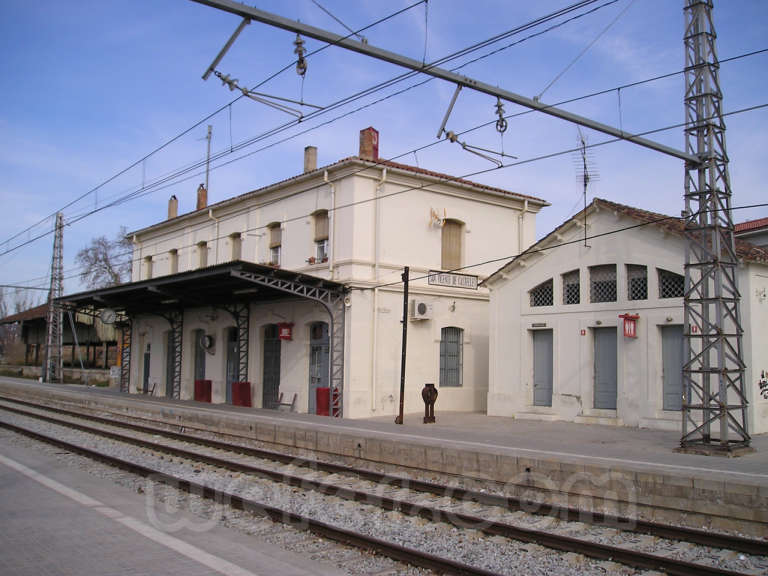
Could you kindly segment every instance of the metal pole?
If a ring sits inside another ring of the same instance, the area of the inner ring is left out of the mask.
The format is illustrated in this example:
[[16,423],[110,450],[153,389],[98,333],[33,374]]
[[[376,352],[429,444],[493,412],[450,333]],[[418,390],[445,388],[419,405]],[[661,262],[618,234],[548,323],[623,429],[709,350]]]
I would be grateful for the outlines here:
[[404,287],[403,297],[402,338],[401,369],[400,388],[399,413],[394,422],[401,425],[403,424],[405,381],[406,359],[407,348],[408,304],[409,282],[409,267],[405,266],[402,276]]
[[641,137],[629,135],[619,129],[532,99],[435,66],[431,66],[420,61],[364,43],[270,13],[230,0],[193,0],[193,1],[243,17],[306,36],[431,76],[493,96],[609,135],[619,139],[630,141],[637,144],[695,164],[699,162],[698,156],[689,152],[679,150]]

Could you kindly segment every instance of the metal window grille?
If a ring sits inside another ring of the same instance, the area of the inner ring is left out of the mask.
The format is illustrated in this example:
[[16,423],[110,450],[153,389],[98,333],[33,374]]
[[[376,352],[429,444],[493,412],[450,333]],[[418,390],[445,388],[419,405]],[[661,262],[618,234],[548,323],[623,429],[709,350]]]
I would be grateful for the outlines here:
[[530,296],[530,304],[532,307],[543,306],[549,306],[553,305],[553,280],[549,279],[530,290],[529,294]]
[[590,267],[590,299],[592,303],[607,302],[613,302],[617,301],[617,292],[616,265],[602,265]]
[[463,329],[455,327],[446,327],[441,329],[440,354],[440,378],[439,383],[441,387],[461,387],[463,383]]
[[580,304],[580,274],[578,269],[572,271],[562,275],[563,287],[563,303],[567,305],[570,304]]
[[659,281],[659,298],[675,298],[684,296],[684,276],[662,269],[658,269]]
[[648,296],[647,267],[640,265],[631,265],[627,265],[627,296],[629,300],[646,300]]

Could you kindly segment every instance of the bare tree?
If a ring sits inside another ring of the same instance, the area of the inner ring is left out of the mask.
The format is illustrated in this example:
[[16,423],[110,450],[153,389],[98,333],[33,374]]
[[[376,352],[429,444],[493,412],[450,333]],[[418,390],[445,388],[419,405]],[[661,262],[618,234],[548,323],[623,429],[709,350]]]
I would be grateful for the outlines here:
[[79,251],[76,256],[76,264],[84,270],[80,273],[81,281],[91,289],[113,286],[124,282],[129,279],[131,269],[132,247],[130,239],[126,237],[126,229],[122,226],[115,240],[110,240],[105,236],[100,236],[93,239],[89,245]]

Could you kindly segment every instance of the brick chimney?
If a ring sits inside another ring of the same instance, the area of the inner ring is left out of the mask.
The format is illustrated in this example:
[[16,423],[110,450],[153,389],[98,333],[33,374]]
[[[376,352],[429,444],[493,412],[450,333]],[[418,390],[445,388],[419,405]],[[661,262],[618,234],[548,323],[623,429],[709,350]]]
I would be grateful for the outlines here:
[[360,131],[359,157],[367,160],[378,161],[379,157],[379,133],[372,126]]
[[304,150],[304,173],[308,173],[317,169],[317,147],[313,146],[307,146]]
[[167,215],[168,220],[178,217],[178,201],[176,196],[172,195],[169,199],[168,204],[168,217]]
[[197,189],[197,198],[196,209],[199,210],[207,207],[207,190],[202,182]]

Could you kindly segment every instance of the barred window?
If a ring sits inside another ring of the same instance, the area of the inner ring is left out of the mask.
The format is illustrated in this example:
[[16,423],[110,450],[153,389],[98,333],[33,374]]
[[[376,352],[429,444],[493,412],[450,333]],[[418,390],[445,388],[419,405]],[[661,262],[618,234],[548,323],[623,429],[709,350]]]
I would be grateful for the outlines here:
[[647,266],[629,264],[627,267],[627,296],[628,300],[646,300],[648,297]]
[[662,269],[658,269],[659,291],[659,298],[669,298],[684,297],[684,276]]
[[441,329],[440,354],[440,372],[439,385],[442,387],[461,387],[463,383],[463,329],[456,327],[445,327]]
[[580,271],[577,269],[562,275],[563,289],[563,304],[580,304]]
[[532,307],[543,306],[549,306],[553,305],[553,280],[549,279],[535,287],[529,291],[530,299],[530,304]]
[[607,302],[613,302],[617,301],[617,295],[616,264],[609,265],[590,266],[590,299],[592,303]]

